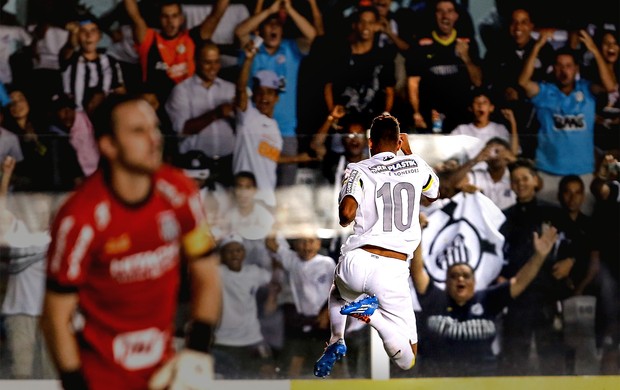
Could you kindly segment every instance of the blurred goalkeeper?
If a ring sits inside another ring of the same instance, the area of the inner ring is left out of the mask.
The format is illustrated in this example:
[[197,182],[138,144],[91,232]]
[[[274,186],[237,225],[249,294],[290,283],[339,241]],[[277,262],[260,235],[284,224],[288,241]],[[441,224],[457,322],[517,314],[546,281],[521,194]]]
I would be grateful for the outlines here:
[[[41,324],[64,389],[199,389],[208,388],[213,376],[213,362],[209,352],[213,330],[220,316],[221,296],[214,241],[206,224],[196,185],[179,170],[162,163],[162,138],[155,113],[146,102],[129,97],[112,95],[98,108],[94,122],[99,149],[102,157],[99,170],[92,175],[64,202],[53,223],[48,257],[47,284]],[[185,348],[175,353],[172,346],[173,323],[180,280],[180,267],[187,267],[191,276],[192,307]]]

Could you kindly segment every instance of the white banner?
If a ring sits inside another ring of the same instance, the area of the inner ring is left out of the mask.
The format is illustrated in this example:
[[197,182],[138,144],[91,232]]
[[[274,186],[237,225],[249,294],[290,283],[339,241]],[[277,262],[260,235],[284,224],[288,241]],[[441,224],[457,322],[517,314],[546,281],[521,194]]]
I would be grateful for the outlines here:
[[467,263],[475,270],[476,290],[484,289],[498,276],[503,264],[502,248],[504,243],[504,237],[498,230],[505,220],[504,214],[492,201],[480,192],[470,194],[461,192],[453,197],[440,209],[432,213],[428,218],[428,226],[424,229],[422,234],[423,256],[426,270],[438,287],[445,288],[446,272],[449,266],[455,263]]

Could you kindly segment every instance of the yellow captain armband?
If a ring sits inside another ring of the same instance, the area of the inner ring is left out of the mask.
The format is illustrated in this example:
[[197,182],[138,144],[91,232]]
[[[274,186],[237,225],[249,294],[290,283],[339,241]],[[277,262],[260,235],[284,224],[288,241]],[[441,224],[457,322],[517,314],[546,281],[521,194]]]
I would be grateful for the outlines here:
[[432,176],[431,175],[428,181],[424,187],[423,187],[422,191],[428,191],[432,186],[434,182],[434,180]]
[[185,254],[190,258],[200,257],[212,251],[216,246],[215,240],[207,223],[202,223],[183,237],[182,243]]

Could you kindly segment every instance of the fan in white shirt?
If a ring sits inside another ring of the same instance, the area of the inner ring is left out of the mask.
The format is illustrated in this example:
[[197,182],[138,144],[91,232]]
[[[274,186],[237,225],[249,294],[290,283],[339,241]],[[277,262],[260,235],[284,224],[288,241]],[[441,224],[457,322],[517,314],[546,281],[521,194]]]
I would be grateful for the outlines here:
[[287,274],[295,310],[296,321],[289,321],[287,331],[287,337],[284,354],[291,357],[288,372],[288,378],[298,378],[304,372],[309,372],[311,367],[304,368],[322,348],[320,341],[328,331],[327,300],[332,282],[335,265],[334,260],[330,257],[319,253],[321,246],[321,241],[317,236],[314,229],[294,241],[294,251],[289,246],[287,241],[281,238],[277,240],[272,237],[267,238],[265,242],[269,250],[273,252],[274,258]]
[[510,149],[509,143],[502,138],[494,137],[489,140],[484,147],[475,157],[456,168],[449,176],[449,180],[448,185],[459,190],[470,191],[479,190],[485,195],[492,200],[494,204],[502,210],[516,203],[516,195],[511,187],[510,176],[508,164],[516,160],[515,156]]
[[512,110],[508,109],[500,110],[511,126],[510,133],[503,124],[491,121],[490,116],[494,112],[495,107],[488,92],[482,89],[476,89],[472,94],[472,99],[469,108],[473,115],[474,119],[472,123],[458,125],[449,135],[465,135],[477,138],[482,141],[480,148],[469,151],[469,156],[470,160],[480,152],[484,144],[492,138],[498,137],[504,139],[510,144],[510,148],[516,156],[519,152],[519,144],[516,121]]
[[242,237],[237,234],[233,233],[224,238],[220,244],[220,254],[222,263],[219,267],[220,276],[222,281],[222,315],[220,323],[215,332],[213,351],[219,356],[216,365],[216,372],[227,378],[259,378],[261,373],[269,371],[265,368],[272,365],[271,353],[270,348],[265,341],[260,326],[256,293],[262,287],[267,285],[272,280],[272,273],[253,264],[244,264],[246,254]]

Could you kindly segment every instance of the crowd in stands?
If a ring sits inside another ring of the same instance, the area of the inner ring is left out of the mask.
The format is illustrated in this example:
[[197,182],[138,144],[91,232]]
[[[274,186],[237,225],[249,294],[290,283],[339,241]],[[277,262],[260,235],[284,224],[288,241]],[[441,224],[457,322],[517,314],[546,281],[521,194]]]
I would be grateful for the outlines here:
[[[440,178],[442,201],[422,209],[429,218],[464,197],[482,194],[500,211],[501,269],[488,286],[474,281],[476,266],[444,267],[447,296],[425,277],[413,277],[412,299],[419,300],[420,354],[416,368],[405,375],[436,376],[620,374],[620,256],[618,243],[620,219],[620,82],[619,6],[611,2],[595,7],[552,1],[545,6],[563,10],[552,17],[535,1],[500,1],[480,25],[475,25],[465,0],[297,0],[123,1],[99,18],[77,5],[78,1],[29,0],[31,12],[24,26],[8,13],[0,13],[0,158],[6,179],[0,198],[21,193],[69,193],[99,167],[93,111],[109,94],[132,94],[146,99],[159,115],[165,161],[185,170],[199,185],[211,227],[220,244],[222,281],[225,287],[222,322],[213,340],[217,374],[223,378],[310,378],[314,361],[322,352],[329,333],[326,303],[334,267],[347,230],[322,240],[314,226],[292,233],[277,223],[280,193],[299,184],[302,169],[313,172],[313,184],[333,187],[334,203],[347,164],[368,157],[366,130],[375,116],[387,111],[399,119],[402,132],[421,137],[473,137],[478,146],[433,166]],[[581,372],[575,368],[584,355],[563,326],[562,302],[581,296],[596,296],[594,323],[595,367]],[[333,377],[368,377],[369,368],[368,326],[353,319],[346,366],[335,366]],[[24,313],[4,312],[9,359],[23,358],[11,334],[17,313],[36,318],[36,309]],[[550,226],[557,231],[557,243],[549,253],[537,246],[539,234]],[[545,259],[525,287],[523,271],[540,252]],[[1,261],[10,262],[12,238],[1,228]],[[38,377],[22,365],[9,375],[16,378]]]

